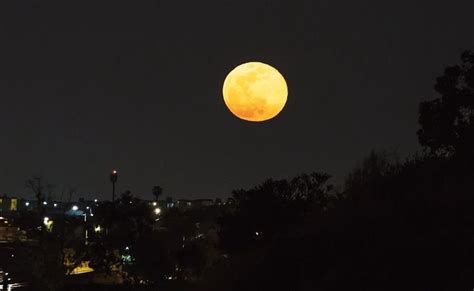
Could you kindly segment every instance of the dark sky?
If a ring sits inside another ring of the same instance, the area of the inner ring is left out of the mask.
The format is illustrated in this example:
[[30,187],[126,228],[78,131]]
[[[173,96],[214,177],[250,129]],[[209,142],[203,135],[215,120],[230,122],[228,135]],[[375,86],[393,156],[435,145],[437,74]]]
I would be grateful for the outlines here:
[[[23,182],[30,176],[41,174],[60,189],[62,185],[77,185],[82,197],[109,197],[110,187],[107,176],[112,168],[119,169],[118,191],[129,190],[149,199],[152,185],[162,185],[165,196],[184,198],[228,196],[232,189],[252,186],[268,177],[289,177],[305,171],[323,170],[340,179],[373,148],[397,149],[403,156],[417,150],[417,107],[420,100],[434,97],[433,83],[446,66],[457,62],[462,51],[474,47],[474,1],[390,1],[244,0],[181,1],[177,0],[103,1],[26,1],[1,0],[0,8],[0,193],[26,194]],[[287,106],[277,118],[265,123],[249,123],[236,118],[226,109],[221,92],[223,80],[232,68],[245,61],[262,61],[275,66],[286,77],[290,92]]]

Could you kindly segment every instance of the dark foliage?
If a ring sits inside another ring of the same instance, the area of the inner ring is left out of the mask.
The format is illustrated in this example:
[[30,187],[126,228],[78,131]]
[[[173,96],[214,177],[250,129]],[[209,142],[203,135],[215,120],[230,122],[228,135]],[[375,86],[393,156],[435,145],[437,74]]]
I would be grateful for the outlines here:
[[323,173],[313,173],[297,176],[290,181],[284,180],[268,180],[253,189],[234,191],[233,196],[235,206],[225,215],[221,219],[221,230],[220,234],[223,248],[230,252],[236,252],[247,249],[252,246],[265,244],[271,241],[277,236],[286,234],[296,225],[302,222],[310,212],[321,211],[329,206],[330,200],[329,191],[332,186],[327,184],[330,176]]
[[472,156],[474,147],[474,57],[474,53],[466,50],[461,57],[461,65],[457,65],[446,68],[444,75],[438,78],[434,89],[442,96],[430,101],[421,102],[419,110],[419,121],[421,128],[418,133],[420,143],[434,153],[438,155],[451,155],[455,153],[459,154]]
[[154,186],[152,189],[152,193],[155,198],[155,200],[159,201],[158,200],[161,195],[162,195],[163,191],[163,189],[159,186]]
[[[347,177],[345,192],[336,199],[329,199],[331,206],[326,208],[317,207],[311,208],[297,206],[292,198],[287,199],[291,183],[283,181],[269,181],[249,191],[240,191],[235,193],[237,205],[231,217],[223,221],[223,240],[228,234],[233,242],[228,250],[229,258],[214,271],[222,280],[216,280],[212,275],[205,284],[203,290],[425,290],[461,290],[474,284],[474,251],[473,246],[474,212],[474,199],[471,194],[474,186],[474,171],[459,160],[417,156],[402,162],[389,154],[372,152],[354,172]],[[263,238],[251,234],[253,230],[263,230]],[[320,196],[330,196],[319,187],[315,187]]]

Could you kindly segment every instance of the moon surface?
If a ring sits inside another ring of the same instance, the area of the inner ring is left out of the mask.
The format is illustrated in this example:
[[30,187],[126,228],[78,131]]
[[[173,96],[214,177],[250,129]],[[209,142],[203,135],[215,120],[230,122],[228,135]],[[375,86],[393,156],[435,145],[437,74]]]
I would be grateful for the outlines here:
[[259,122],[268,120],[273,118],[280,113],[286,104],[288,93],[287,83],[278,70],[269,65],[259,62],[250,62],[238,66],[229,73],[224,82],[223,89],[223,94],[225,103],[229,110],[236,116],[241,119],[253,122]]

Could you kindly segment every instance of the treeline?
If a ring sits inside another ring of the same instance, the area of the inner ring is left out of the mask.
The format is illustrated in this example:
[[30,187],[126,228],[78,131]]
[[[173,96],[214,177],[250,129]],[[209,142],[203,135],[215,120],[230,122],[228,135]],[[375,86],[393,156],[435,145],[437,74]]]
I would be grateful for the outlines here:
[[[474,168],[463,160],[440,158],[428,156],[414,157],[401,162],[384,153],[373,152],[348,176],[343,192],[329,192],[320,184],[296,177],[297,183],[270,180],[252,190],[235,193],[237,203],[235,209],[222,218],[221,231],[222,246],[230,258],[210,271],[202,290],[442,290],[461,290],[474,284],[474,196]],[[306,193],[316,193],[314,197]]]

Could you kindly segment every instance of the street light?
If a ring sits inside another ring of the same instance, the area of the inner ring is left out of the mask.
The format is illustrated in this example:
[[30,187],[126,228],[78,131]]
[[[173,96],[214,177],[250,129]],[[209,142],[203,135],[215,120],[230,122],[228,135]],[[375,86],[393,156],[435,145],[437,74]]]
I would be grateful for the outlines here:
[[118,172],[115,170],[113,170],[110,177],[110,181],[112,182],[112,201],[116,200],[115,199],[115,184],[117,180],[118,176]]
[[161,213],[161,209],[159,208],[155,208],[154,211],[155,214],[158,215]]

